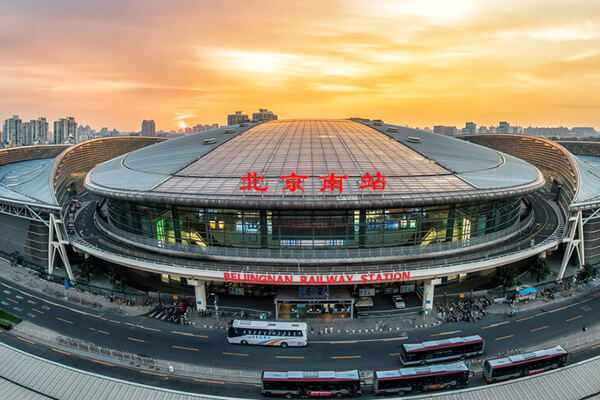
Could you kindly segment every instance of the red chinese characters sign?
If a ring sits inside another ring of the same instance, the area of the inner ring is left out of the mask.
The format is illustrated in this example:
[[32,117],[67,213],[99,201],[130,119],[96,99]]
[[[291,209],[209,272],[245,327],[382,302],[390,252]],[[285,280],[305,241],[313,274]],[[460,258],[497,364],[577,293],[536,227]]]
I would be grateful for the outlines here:
[[224,272],[224,282],[251,283],[285,285],[325,285],[348,284],[362,284],[385,283],[404,281],[410,280],[410,271],[400,271],[396,272],[377,273],[359,274],[343,274],[321,275],[264,274]]
[[[344,181],[348,180],[348,175],[338,175],[331,173],[328,175],[317,177],[321,182],[320,192],[324,192],[329,191],[342,193],[344,189]],[[386,176],[377,171],[374,177],[368,172],[360,178],[362,182],[358,187],[360,190],[369,189],[374,191],[379,190],[385,190],[386,186]],[[243,190],[263,192],[268,190],[269,186],[263,186],[261,181],[265,179],[264,175],[260,176],[255,172],[248,172],[246,176],[240,178],[244,185],[239,186],[239,190]],[[285,185],[282,190],[291,192],[304,191],[303,182],[310,177],[306,175],[298,175],[294,172],[289,175],[280,176],[279,179],[284,181]]]

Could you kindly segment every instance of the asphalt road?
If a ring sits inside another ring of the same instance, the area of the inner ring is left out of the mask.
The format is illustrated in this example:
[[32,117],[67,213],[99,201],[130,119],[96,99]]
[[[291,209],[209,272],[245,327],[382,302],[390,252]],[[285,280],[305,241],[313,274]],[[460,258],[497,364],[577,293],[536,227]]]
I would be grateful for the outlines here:
[[314,369],[317,364],[320,369],[340,369],[352,367],[361,369],[394,368],[399,366],[396,349],[398,344],[477,334],[481,335],[486,341],[486,353],[490,355],[516,348],[525,348],[581,331],[583,325],[591,326],[597,322],[597,313],[600,308],[600,294],[577,297],[567,303],[521,314],[513,320],[500,315],[489,315],[477,323],[447,323],[434,328],[412,330],[406,334],[389,332],[356,337],[342,336],[315,337],[306,348],[286,348],[232,345],[225,342],[225,332],[175,324],[140,316],[130,317],[107,315],[69,305],[50,297],[38,295],[26,289],[0,279],[0,308],[17,315],[36,324],[66,335],[118,350],[147,355],[155,358],[216,367],[240,369]]
[[[600,293],[589,294],[560,304],[522,314],[513,320],[502,316],[488,316],[478,323],[451,323],[432,328],[413,330],[405,334],[381,333],[353,338],[332,336],[324,340],[311,340],[306,348],[278,348],[232,345],[225,342],[225,332],[186,326],[181,326],[141,316],[129,317],[106,315],[71,305],[0,279],[0,308],[46,328],[102,346],[163,359],[208,366],[241,369],[313,370],[318,369],[382,369],[399,367],[396,348],[399,343],[417,342],[464,335],[479,334],[486,340],[486,353],[491,356],[509,349],[530,347],[544,342],[561,343],[558,338],[580,331],[583,325],[591,326],[597,322],[597,313],[600,308]],[[259,389],[247,384],[232,384],[220,381],[197,381],[170,376],[144,374],[136,370],[116,365],[102,364],[68,353],[62,352],[3,333],[0,340],[40,356],[82,369],[147,384],[200,393],[241,397],[259,397]],[[600,346],[590,346],[572,358],[571,363],[600,353]],[[470,386],[482,384],[481,378],[477,376],[471,380]]]

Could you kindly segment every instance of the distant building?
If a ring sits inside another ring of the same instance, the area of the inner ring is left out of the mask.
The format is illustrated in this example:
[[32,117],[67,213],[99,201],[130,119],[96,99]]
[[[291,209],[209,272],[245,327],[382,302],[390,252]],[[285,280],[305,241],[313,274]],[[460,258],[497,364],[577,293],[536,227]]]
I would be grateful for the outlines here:
[[2,142],[5,147],[10,146],[19,146],[21,145],[23,129],[22,122],[18,115],[14,115],[10,118],[5,120],[3,125],[2,136]]
[[66,117],[54,122],[53,142],[56,144],[61,144],[66,142],[70,140],[74,141],[76,136],[77,127],[77,123],[73,117]]
[[242,111],[235,111],[235,113],[233,114],[229,114],[227,118],[227,125],[236,125],[242,123],[249,122],[249,119],[247,114],[243,114]]
[[259,109],[259,111],[254,113],[253,112],[252,119],[254,121],[264,121],[277,120],[278,118],[279,117],[272,112],[267,109]]
[[108,128],[106,127],[102,127],[99,133],[100,138],[101,137],[105,137],[109,136]]
[[462,135],[475,135],[477,132],[477,127],[475,123],[471,122],[466,122],[466,123],[465,127],[461,130]]
[[153,120],[144,120],[142,121],[141,130],[141,135],[144,136],[155,136],[156,132],[156,128],[155,121]]
[[510,125],[508,122],[502,121],[501,121],[496,131],[496,133],[501,134],[506,134],[511,133],[510,130]]
[[434,126],[433,131],[435,133],[436,133],[448,136],[456,136],[458,131],[456,127],[454,126],[445,126],[437,125],[439,126]]
[[566,127],[529,127],[524,129],[524,133],[528,135],[546,137],[568,137],[570,133],[569,129]]
[[488,134],[489,132],[488,128],[484,126],[480,126],[477,131],[478,134]]
[[574,136],[582,137],[583,136],[592,136],[597,135],[597,131],[592,127],[575,127],[571,128],[571,134]]

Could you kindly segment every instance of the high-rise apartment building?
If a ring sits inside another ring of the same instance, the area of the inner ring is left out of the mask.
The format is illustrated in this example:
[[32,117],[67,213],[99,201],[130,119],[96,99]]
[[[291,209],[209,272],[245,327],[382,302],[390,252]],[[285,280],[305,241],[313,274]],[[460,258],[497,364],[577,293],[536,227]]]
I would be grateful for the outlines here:
[[53,140],[54,144],[61,144],[66,142],[70,140],[74,141],[76,136],[77,124],[72,116],[66,118],[62,118],[57,121],[54,121],[54,125]]
[[156,128],[155,121],[153,120],[143,120],[142,122],[141,131],[141,135],[144,136],[155,136],[156,132]]
[[462,128],[462,132],[461,130],[462,135],[475,135],[477,132],[477,127],[475,123],[471,122],[466,122],[466,124],[464,128]]
[[254,113],[253,112],[252,119],[254,121],[264,121],[277,120],[278,118],[279,117],[272,112],[267,109],[259,109],[259,111]]
[[506,134],[510,133],[510,125],[508,122],[502,121],[501,121],[496,131],[496,133],[501,134]]
[[227,125],[237,125],[237,124],[249,122],[249,119],[247,114],[243,114],[242,111],[235,111],[235,113],[233,114],[229,114],[227,118]]
[[442,134],[448,136],[456,136],[457,134],[457,128],[454,126],[434,126],[434,130],[433,128],[434,133]]
[[5,120],[3,125],[2,136],[2,143],[6,146],[19,146],[21,145],[23,129],[22,122],[18,115],[14,115],[10,118]]

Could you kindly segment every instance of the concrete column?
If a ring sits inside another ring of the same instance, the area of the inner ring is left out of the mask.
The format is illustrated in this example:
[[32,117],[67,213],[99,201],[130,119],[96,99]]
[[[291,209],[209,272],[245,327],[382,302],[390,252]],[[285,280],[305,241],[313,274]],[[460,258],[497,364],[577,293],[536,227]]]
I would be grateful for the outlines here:
[[434,286],[432,282],[434,280],[425,280],[424,283],[422,301],[422,309],[424,314],[430,314],[432,310],[433,306],[434,290]]
[[194,286],[195,295],[196,303],[196,307],[197,311],[204,311],[207,309],[206,290],[206,281],[202,280],[192,280],[188,279],[187,281],[190,286]]
[[442,281],[439,279],[431,279],[429,280],[425,280],[424,283],[422,301],[422,307],[423,313],[427,315],[431,314],[433,308],[434,294],[434,289],[435,285],[440,283]]

